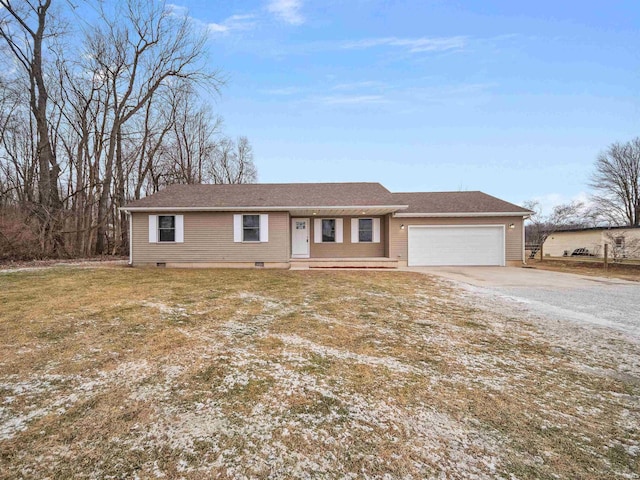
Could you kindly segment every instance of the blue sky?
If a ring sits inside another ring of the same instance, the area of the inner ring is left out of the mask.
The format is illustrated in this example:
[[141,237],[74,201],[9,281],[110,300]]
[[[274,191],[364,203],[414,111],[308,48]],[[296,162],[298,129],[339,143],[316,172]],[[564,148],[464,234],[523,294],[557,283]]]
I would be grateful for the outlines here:
[[640,134],[640,1],[470,1],[388,0],[314,1],[308,0],[204,1],[186,0],[173,5],[184,10],[210,32],[211,65],[222,69],[229,81],[215,100],[215,109],[224,119],[227,134],[248,136],[253,146],[260,182],[379,181],[392,191],[480,190],[516,203],[535,198],[547,206],[587,196],[589,178],[596,155],[612,142],[628,140]]

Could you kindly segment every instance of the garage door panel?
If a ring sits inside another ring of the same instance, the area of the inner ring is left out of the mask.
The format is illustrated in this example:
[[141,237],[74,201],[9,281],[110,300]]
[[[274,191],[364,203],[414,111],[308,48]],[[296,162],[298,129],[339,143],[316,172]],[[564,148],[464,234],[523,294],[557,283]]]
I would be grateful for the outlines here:
[[504,265],[505,246],[504,241],[504,227],[500,225],[493,225],[489,226],[410,226],[408,236],[408,265],[413,266],[442,266],[446,265],[455,266],[475,265],[479,266],[492,265]]

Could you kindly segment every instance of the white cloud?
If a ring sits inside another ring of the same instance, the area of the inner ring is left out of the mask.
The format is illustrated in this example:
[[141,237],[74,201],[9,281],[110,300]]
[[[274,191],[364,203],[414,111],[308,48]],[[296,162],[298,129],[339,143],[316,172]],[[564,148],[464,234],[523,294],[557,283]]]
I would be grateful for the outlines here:
[[286,87],[264,90],[262,91],[265,93],[271,95],[277,95],[284,96],[293,95],[300,92],[302,90],[298,87],[290,86],[292,87]]
[[206,24],[206,28],[210,33],[219,34],[227,34],[233,31],[244,31],[253,29],[256,26],[255,15],[251,14],[246,14],[242,15],[233,15],[224,20],[222,23],[210,23]]
[[173,15],[183,17],[188,15],[188,11],[187,7],[171,3],[169,3],[165,5],[165,7],[166,11],[171,15]]
[[216,22],[206,23],[199,19],[189,16],[189,12],[187,7],[171,3],[166,4],[166,11],[171,15],[181,17],[188,17],[195,26],[206,29],[209,33],[216,34],[228,34],[234,31],[240,31],[253,29],[257,24],[255,15],[251,14],[233,15],[227,18],[222,23],[214,23]]
[[362,89],[366,89],[368,88],[373,89],[377,89],[385,87],[384,83],[377,81],[363,81],[359,82],[347,83],[338,84],[332,87],[331,90],[345,91]]
[[270,0],[266,10],[273,14],[281,20],[292,25],[301,25],[305,20],[300,11],[302,4],[302,0]]
[[463,101],[478,100],[485,95],[489,94],[497,85],[492,83],[470,83],[466,84],[459,84],[439,85],[410,88],[405,93],[409,95],[414,101],[418,100],[426,102],[448,103],[452,101],[462,102]]
[[319,99],[322,104],[329,105],[356,105],[389,103],[382,95],[338,95],[336,96],[326,96]]
[[431,52],[455,50],[460,50],[464,48],[468,38],[461,36],[454,36],[452,37],[445,37],[429,38],[427,37],[413,38],[383,37],[344,42],[341,48],[348,49],[363,49],[386,46],[393,47],[405,48],[411,53]]
[[229,31],[229,27],[222,24],[212,23],[208,23],[207,26],[208,31],[212,33],[226,33]]

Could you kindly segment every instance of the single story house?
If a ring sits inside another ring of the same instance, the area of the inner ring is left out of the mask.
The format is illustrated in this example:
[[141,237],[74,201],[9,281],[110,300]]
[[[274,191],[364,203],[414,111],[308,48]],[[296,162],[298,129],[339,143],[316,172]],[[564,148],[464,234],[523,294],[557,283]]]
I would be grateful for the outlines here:
[[573,254],[584,256],[604,257],[604,245],[609,244],[609,257],[614,258],[640,258],[640,227],[596,227],[594,228],[570,229],[556,231],[547,237],[543,245],[543,256],[556,257],[571,256]]
[[292,266],[311,267],[380,267],[454,265],[493,265],[522,264],[524,260],[524,219],[531,211],[478,191],[392,193],[378,183],[294,183],[290,184],[173,185],[145,198],[128,203],[123,209],[130,217],[130,265],[197,267],[259,267],[288,268]]

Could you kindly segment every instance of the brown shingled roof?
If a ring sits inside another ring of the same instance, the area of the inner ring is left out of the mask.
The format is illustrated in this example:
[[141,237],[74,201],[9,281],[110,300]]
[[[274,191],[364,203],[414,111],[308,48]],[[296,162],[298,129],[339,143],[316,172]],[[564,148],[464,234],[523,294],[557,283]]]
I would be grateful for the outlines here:
[[[290,183],[288,184],[252,184],[212,185],[208,184],[186,185],[172,185],[152,195],[129,203],[125,208],[142,209],[182,208],[193,209],[221,209],[239,207],[362,207],[380,206],[397,207],[398,213],[433,214],[515,213],[528,214],[528,210],[479,191],[451,192],[421,192],[391,193],[379,183]],[[408,204],[408,208],[399,208]]]
[[382,206],[405,205],[394,203],[395,199],[389,191],[379,183],[292,183],[288,184],[236,184],[212,185],[208,184],[186,185],[172,185],[150,196],[128,203],[125,208],[191,208],[263,207],[370,206]]
[[400,212],[401,213],[445,214],[480,213],[519,213],[526,214],[531,211],[479,191],[458,191],[456,192],[419,192],[393,193],[392,195],[396,203],[409,205],[409,208]]

